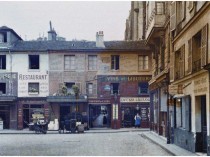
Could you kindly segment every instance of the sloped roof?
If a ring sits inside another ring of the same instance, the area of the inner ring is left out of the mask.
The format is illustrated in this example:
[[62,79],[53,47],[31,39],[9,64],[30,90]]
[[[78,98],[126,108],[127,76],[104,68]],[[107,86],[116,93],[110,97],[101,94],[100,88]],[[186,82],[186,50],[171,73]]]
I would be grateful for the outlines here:
[[22,40],[22,38],[12,29],[6,26],[2,26],[1,28],[0,26],[0,31],[10,31],[14,34],[15,34],[16,37],[20,40]]
[[77,51],[94,50],[100,50],[104,51],[109,50],[121,50],[119,51],[128,50],[149,50],[149,47],[148,47],[144,45],[144,41],[108,41],[104,42],[105,47],[104,48],[96,47],[96,42],[92,41],[19,41],[15,43],[15,44],[12,48],[13,51],[69,51],[73,50]]

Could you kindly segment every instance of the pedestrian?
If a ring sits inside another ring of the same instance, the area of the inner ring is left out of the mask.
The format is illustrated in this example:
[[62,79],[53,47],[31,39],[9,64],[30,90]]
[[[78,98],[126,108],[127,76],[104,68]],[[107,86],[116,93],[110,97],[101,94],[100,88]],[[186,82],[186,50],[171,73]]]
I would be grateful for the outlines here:
[[139,114],[138,112],[134,118],[135,120],[135,128],[138,127],[139,129],[141,122],[141,118]]
[[107,123],[107,118],[105,114],[104,113],[103,120],[103,125],[106,125]]

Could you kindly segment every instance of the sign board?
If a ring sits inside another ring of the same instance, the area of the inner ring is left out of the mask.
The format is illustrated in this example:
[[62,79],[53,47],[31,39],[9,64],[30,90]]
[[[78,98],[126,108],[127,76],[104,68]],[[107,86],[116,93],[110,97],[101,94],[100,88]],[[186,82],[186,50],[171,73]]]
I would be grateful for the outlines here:
[[120,100],[121,103],[130,103],[143,102],[150,102],[150,97],[121,97]]
[[112,110],[113,108],[113,113],[112,116],[113,114],[113,119],[116,119],[114,120],[118,119],[118,104],[113,104]]
[[170,95],[174,95],[178,93],[178,85],[169,85],[169,93]]

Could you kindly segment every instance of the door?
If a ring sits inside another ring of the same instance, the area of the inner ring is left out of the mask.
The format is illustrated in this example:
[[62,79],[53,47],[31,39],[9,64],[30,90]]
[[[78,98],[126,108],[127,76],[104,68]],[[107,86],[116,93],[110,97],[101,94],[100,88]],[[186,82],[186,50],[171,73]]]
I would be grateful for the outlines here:
[[202,146],[203,144],[202,150],[203,152],[207,152],[207,124],[206,109],[206,96],[201,96],[201,124],[202,140]]
[[70,106],[60,106],[60,123],[59,123],[60,125],[62,120],[63,121],[65,120],[65,116],[66,118],[69,113],[70,115]]

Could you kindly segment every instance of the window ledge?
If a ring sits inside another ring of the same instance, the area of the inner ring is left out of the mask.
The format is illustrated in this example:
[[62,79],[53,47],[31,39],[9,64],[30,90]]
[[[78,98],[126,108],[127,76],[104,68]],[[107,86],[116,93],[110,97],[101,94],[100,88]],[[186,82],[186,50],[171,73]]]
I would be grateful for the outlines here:
[[38,95],[40,93],[38,92],[28,92],[29,95]]
[[28,69],[28,72],[40,72],[40,69]]

